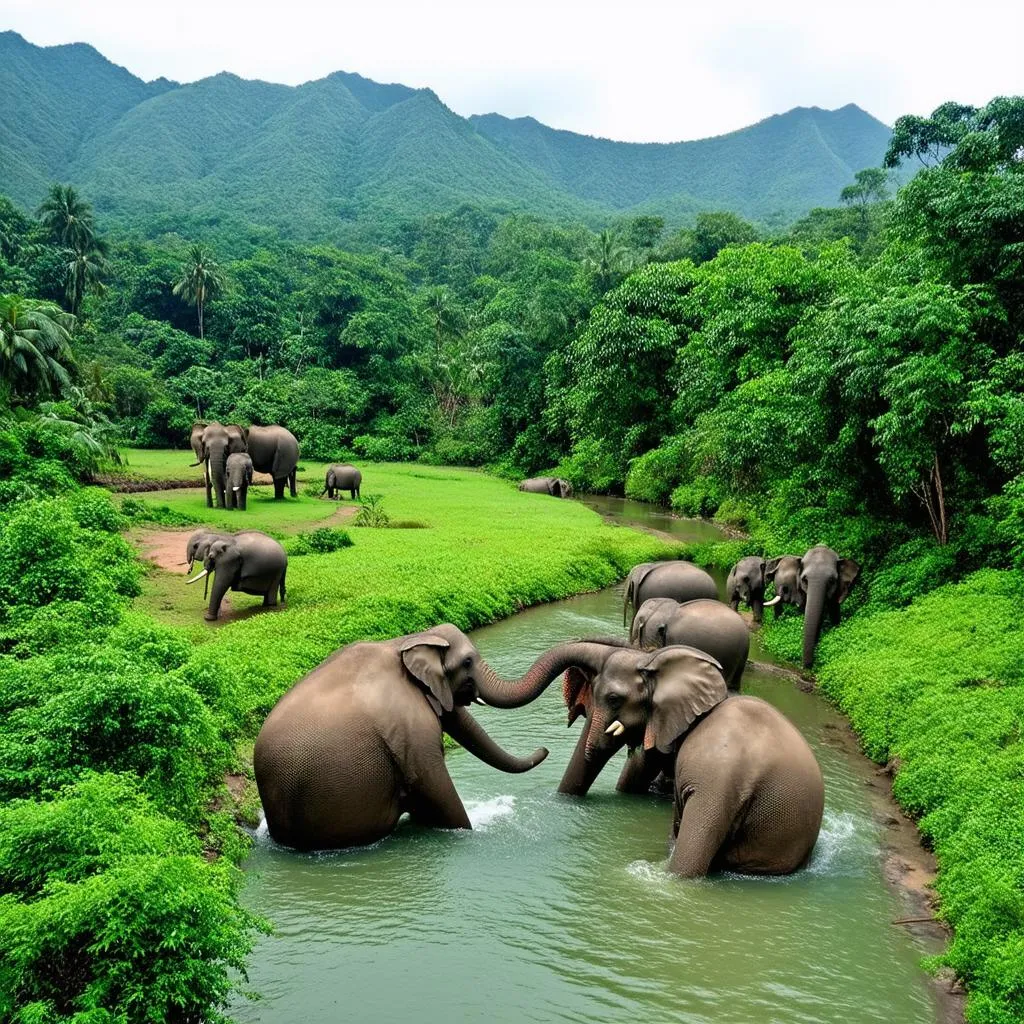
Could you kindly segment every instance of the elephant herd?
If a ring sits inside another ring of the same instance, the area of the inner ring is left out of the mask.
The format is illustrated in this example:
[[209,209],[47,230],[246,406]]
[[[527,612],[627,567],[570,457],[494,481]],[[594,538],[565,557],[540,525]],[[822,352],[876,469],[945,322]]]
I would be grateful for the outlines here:
[[292,497],[296,497],[296,474],[300,447],[294,435],[282,426],[255,426],[244,428],[233,424],[225,425],[215,422],[207,424],[198,422],[192,428],[190,443],[197,460],[192,466],[204,465],[207,507],[221,508],[246,510],[248,488],[251,484],[254,471],[268,473],[273,479],[276,500],[283,499],[286,484]]
[[[749,629],[734,607],[719,601],[714,580],[697,566],[679,561],[638,565],[626,580],[624,622],[632,605],[629,637],[596,637],[564,642],[542,654],[520,679],[502,679],[482,658],[467,636],[451,623],[387,641],[354,643],[338,651],[287,691],[265,720],[254,747],[254,770],[269,833],[279,843],[302,851],[368,845],[391,833],[404,813],[421,825],[452,829],[470,828],[469,819],[445,765],[441,734],[447,734],[485,763],[510,774],[528,771],[548,757],[544,746],[521,758],[500,749],[466,709],[473,703],[513,709],[534,701],[561,674],[569,725],[582,717],[584,726],[558,788],[562,794],[583,797],[613,755],[625,746],[629,753],[616,787],[623,794],[670,793],[673,801],[671,872],[688,878],[726,869],[749,873],[786,874],[806,864],[816,841],[824,809],[824,783],[814,754],[797,729],[769,703],[738,692],[749,649]],[[805,609],[838,607],[857,572],[827,548],[815,548],[798,561],[795,585]],[[744,559],[729,577],[741,600],[762,602],[766,562],[760,561],[760,584]],[[826,554],[831,554],[836,580],[828,583]]]

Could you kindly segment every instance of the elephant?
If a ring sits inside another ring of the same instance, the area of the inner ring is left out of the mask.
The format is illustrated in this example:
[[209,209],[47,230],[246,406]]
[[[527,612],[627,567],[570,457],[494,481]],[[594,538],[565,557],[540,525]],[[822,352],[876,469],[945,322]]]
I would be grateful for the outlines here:
[[823,616],[827,609],[833,625],[838,625],[840,618],[840,607],[860,573],[860,565],[852,559],[840,558],[835,551],[824,545],[817,545],[809,550],[800,560],[798,583],[804,601],[803,666],[806,670],[811,668],[822,627]]
[[709,574],[692,563],[684,561],[665,561],[637,565],[631,571],[626,581],[624,594],[623,621],[625,626],[630,605],[634,610],[634,614],[647,599],[653,597],[670,597],[681,603],[702,598],[718,599],[718,590],[714,580]]
[[786,606],[796,607],[802,615],[804,610],[805,594],[800,590],[799,581],[801,565],[801,559],[797,556],[785,555],[766,561],[764,573],[766,585],[773,582],[775,590],[775,597],[765,605],[773,607],[776,620],[781,617]]
[[447,623],[425,631],[385,641],[353,643],[332,655],[289,690],[271,711],[257,737],[254,753],[255,776],[270,835],[278,843],[301,850],[328,849],[367,845],[390,834],[405,811],[419,824],[448,829],[470,829],[470,821],[445,766],[441,733],[447,733],[482,761],[502,771],[516,773],[530,770],[548,755],[543,747],[522,759],[500,749],[465,708],[476,699],[496,707],[518,707],[532,700],[576,658],[580,645],[566,644],[542,654],[520,680],[504,680],[495,673],[460,629]]
[[349,464],[336,464],[327,468],[325,480],[325,486],[321,494],[327,493],[329,499],[334,501],[336,491],[339,499],[341,490],[350,489],[352,501],[358,499],[361,485],[361,471]]
[[235,424],[227,424],[226,428],[229,438],[229,453],[243,453],[247,452],[247,444],[245,436],[244,428]]
[[228,509],[237,508],[245,512],[247,506],[247,493],[253,478],[253,466],[250,456],[246,453],[236,452],[228,455],[227,464],[226,496]]
[[190,445],[196,457],[196,466],[202,462],[202,436],[207,424],[205,421],[196,421],[191,428]]
[[204,427],[199,440],[199,448],[198,461],[192,465],[204,464],[204,469],[207,507],[213,507],[215,495],[217,508],[226,508],[225,492],[226,484],[226,462],[231,450],[232,441],[227,428],[218,422],[214,421]]
[[587,648],[566,674],[563,691],[571,723],[584,714],[586,723],[558,790],[564,794],[584,796],[609,759],[624,745],[637,749],[619,778],[619,791],[643,792],[657,773],[665,770],[673,779],[674,809],[672,835],[676,840],[669,862],[670,871],[684,877],[699,877],[719,869],[758,874],[787,874],[805,865],[817,840],[824,808],[824,782],[815,756],[800,732],[774,707],[756,697],[729,694],[718,663],[708,655],[688,646],[669,646],[652,653],[599,644],[579,644]]
[[231,534],[203,529],[195,532],[188,539],[186,547],[186,561],[180,564],[187,564],[187,572],[191,572],[196,561],[201,563],[205,561],[210,545],[214,540],[230,538]]
[[670,598],[651,598],[643,603],[635,616],[630,635],[631,643],[646,650],[678,645],[691,646],[711,656],[721,665],[728,689],[738,692],[749,654],[750,636],[747,626],[738,613],[720,601],[703,598],[681,604]]
[[201,538],[197,545],[200,551],[205,547],[204,570],[186,582],[192,584],[214,573],[214,582],[208,608],[204,616],[208,622],[218,618],[221,603],[228,590],[264,596],[264,607],[272,607],[285,600],[286,586],[287,556],[283,548],[276,540],[259,531],[246,531],[235,534]]
[[765,603],[764,595],[766,583],[766,560],[758,556],[749,556],[740,560],[731,570],[728,576],[726,586],[726,597],[733,611],[738,611],[740,601],[751,606],[753,622],[759,624],[763,621],[763,608],[776,606],[779,602],[778,596]]
[[284,499],[285,484],[289,484],[291,497],[296,497],[296,470],[299,457],[299,445],[294,435],[282,426],[254,426],[242,430],[255,472],[269,473],[273,479],[275,492],[275,500]]
[[523,480],[518,487],[519,491],[534,493],[543,493],[560,498],[570,498],[573,493],[572,485],[564,479],[552,477],[538,477]]

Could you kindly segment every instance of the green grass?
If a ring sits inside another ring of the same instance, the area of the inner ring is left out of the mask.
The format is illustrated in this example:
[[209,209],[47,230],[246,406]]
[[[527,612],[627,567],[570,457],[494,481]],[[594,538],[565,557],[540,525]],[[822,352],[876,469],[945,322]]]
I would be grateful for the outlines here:
[[[513,484],[475,471],[404,465],[379,465],[366,468],[364,484],[383,496],[383,506],[394,521],[416,520],[427,528],[379,529],[346,526],[355,544],[335,552],[291,559],[287,581],[288,599],[283,609],[209,627],[201,621],[203,602],[199,587],[184,588],[180,576],[159,571],[150,574],[138,606],[164,622],[188,626],[193,639],[203,641],[187,667],[189,674],[202,675],[219,693],[220,710],[252,731],[288,686],[333,651],[354,640],[392,637],[448,620],[467,630],[534,604],[609,585],[639,562],[672,555],[674,547],[646,534],[607,525],[584,505],[518,492]],[[280,502],[251,493],[247,513],[206,509],[201,491],[178,490],[154,493],[152,500],[190,514],[211,527],[260,529],[281,535],[335,516],[336,505],[305,496]],[[148,453],[147,469],[170,465],[169,453]],[[260,598],[232,594],[235,609],[259,606]]]

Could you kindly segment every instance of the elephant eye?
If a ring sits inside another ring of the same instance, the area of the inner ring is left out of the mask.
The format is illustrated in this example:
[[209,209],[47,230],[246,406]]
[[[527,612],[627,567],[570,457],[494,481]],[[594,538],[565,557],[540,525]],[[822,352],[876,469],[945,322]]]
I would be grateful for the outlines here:
[[467,668],[471,667],[472,663],[472,656],[467,656],[462,660],[463,667]]
[[621,694],[615,693],[610,693],[607,698],[607,703],[610,707],[615,708],[621,707],[624,702],[624,698]]

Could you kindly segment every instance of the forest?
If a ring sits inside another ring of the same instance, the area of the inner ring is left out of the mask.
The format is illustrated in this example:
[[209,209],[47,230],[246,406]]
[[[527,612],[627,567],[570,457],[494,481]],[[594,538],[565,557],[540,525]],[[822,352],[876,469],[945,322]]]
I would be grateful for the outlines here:
[[[212,779],[229,767],[248,712],[263,709],[263,692],[243,710],[181,636],[129,608],[141,572],[120,532],[144,506],[116,506],[97,488],[127,447],[183,450],[194,420],[286,425],[300,440],[304,459],[478,467],[510,479],[550,470],[585,492],[621,494],[727,524],[745,538],[706,558],[801,550],[824,541],[864,564],[868,583],[850,598],[855,621],[823,643],[822,686],[851,716],[870,754],[885,762],[903,735],[918,678],[853,680],[849,660],[901,642],[891,614],[909,606],[919,644],[958,627],[949,610],[977,599],[1004,616],[1024,566],[1024,99],[1016,97],[899,119],[882,168],[864,168],[835,200],[782,229],[712,210],[674,231],[656,214],[612,218],[604,228],[472,205],[403,220],[387,241],[348,249],[287,239],[270,230],[202,235],[107,228],[80,189],[55,182],[36,211],[0,199],[0,507],[0,707],[9,724],[0,741],[0,1018],[27,1021],[145,1020],[144,1004],[187,1007],[184,1020],[215,1016],[261,922],[238,904],[240,841],[228,814],[208,812]],[[974,1024],[1017,1021],[1024,1013],[1024,813],[1020,806],[1020,660],[1008,646],[970,675],[952,673],[943,692],[998,703],[997,726],[963,730],[946,703],[933,702],[930,743],[945,744],[979,816],[965,834],[935,788],[931,753],[908,742],[900,801],[926,820],[943,866],[943,914],[958,930],[945,960],[972,992],[967,1015]],[[149,951],[189,899],[189,974],[177,973],[172,941],[140,977],[125,941]],[[640,549],[610,553],[592,571],[594,584],[605,584]],[[90,681],[101,698],[47,681],[70,672]],[[60,839],[69,820],[90,822],[75,850]],[[787,620],[767,638],[783,654],[796,637]],[[98,908],[114,900],[125,916],[98,925]],[[573,584],[560,577],[546,596],[567,595]]]

